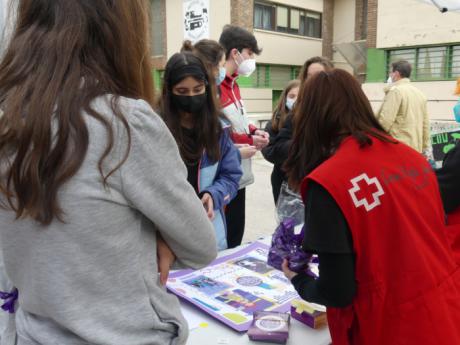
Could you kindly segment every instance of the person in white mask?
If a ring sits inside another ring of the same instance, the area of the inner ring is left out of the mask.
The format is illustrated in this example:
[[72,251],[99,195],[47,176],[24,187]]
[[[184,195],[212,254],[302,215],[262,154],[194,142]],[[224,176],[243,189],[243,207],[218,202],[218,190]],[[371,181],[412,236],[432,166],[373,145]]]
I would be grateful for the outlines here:
[[[243,175],[241,179],[237,196],[228,205],[226,210],[227,230],[227,240],[229,248],[236,247],[241,243],[244,232],[245,220],[245,188],[254,182],[254,177],[252,173],[250,157],[255,153],[253,149],[260,150],[268,144],[268,133],[249,123],[248,119],[237,81],[238,76],[249,77],[256,69],[255,56],[260,54],[261,50],[254,35],[248,31],[238,26],[226,25],[218,42],[224,47],[226,59],[225,64],[226,76],[220,86],[221,90],[220,100],[223,112],[232,123],[233,129],[232,140],[240,149],[242,156],[242,165]],[[249,154],[245,155],[246,149],[250,149]]]
[[[282,188],[282,183],[287,184],[287,178],[283,166],[288,157],[292,141],[294,128],[292,111],[287,111],[296,98],[301,85],[313,76],[320,72],[333,70],[334,66],[328,58],[320,56],[314,56],[305,61],[298,78],[300,84],[297,89],[290,89],[291,83],[287,85],[281,96],[280,102],[274,112],[272,120],[267,124],[266,129],[270,135],[270,140],[268,145],[262,151],[264,158],[268,161],[274,164],[274,168],[271,177],[272,188],[275,204],[278,204],[278,197]],[[283,108],[285,113],[280,112]],[[287,95],[284,100],[283,95]],[[276,117],[280,117],[277,122]]]
[[286,157],[279,157],[277,148],[273,145],[271,145],[275,140],[279,132],[283,127],[288,117],[292,115],[292,110],[296,101],[300,86],[300,80],[291,80],[284,89],[273,112],[271,120],[266,125],[265,130],[270,134],[270,144],[261,151],[266,160],[274,164],[271,179],[272,190],[275,204],[277,203],[282,183],[286,178],[282,168]]

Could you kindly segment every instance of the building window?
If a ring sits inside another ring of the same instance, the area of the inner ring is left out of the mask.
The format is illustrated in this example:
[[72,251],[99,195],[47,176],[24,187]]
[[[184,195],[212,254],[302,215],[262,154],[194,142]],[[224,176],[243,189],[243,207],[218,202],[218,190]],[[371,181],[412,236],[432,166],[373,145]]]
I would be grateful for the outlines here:
[[435,47],[431,48],[419,48],[418,59],[416,74],[418,79],[428,80],[431,79],[442,79],[447,78],[446,71],[446,67],[447,47]]
[[151,46],[151,56],[160,56],[165,55],[164,50],[164,37],[165,21],[164,15],[163,0],[150,0],[150,24]]
[[280,32],[287,32],[289,17],[289,11],[287,7],[277,6],[276,11],[276,30]]
[[391,70],[391,63],[400,60],[405,60],[412,64],[412,72],[411,79],[420,81],[439,80],[454,79],[460,75],[460,45],[452,45],[450,46],[426,47],[421,47],[405,49],[389,50],[387,53],[387,75]]
[[321,37],[321,15],[317,13],[303,12],[302,11],[300,18],[302,24],[301,27],[301,34],[305,36],[313,37],[317,37],[317,38]]
[[451,64],[451,73],[450,77],[453,78],[455,78],[460,77],[460,46],[454,46],[452,47]]
[[275,7],[271,5],[256,3],[254,7],[254,25],[255,27],[267,30],[274,30],[274,25]]
[[317,38],[321,38],[322,33],[321,32],[322,18],[320,13],[309,11],[302,9],[266,2],[255,2],[254,7],[254,27],[259,29],[270,30],[304,36]]

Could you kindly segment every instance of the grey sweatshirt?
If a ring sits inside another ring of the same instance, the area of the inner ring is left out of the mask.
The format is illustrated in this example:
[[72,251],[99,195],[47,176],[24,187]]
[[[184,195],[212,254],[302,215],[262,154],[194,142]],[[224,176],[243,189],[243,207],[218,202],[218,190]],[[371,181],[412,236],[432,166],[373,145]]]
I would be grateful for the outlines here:
[[[86,115],[90,148],[79,172],[58,191],[59,202],[65,213],[63,223],[56,220],[50,225],[44,227],[29,219],[16,220],[13,212],[0,209],[0,243],[7,275],[19,291],[19,309],[16,314],[18,345],[56,344],[61,345],[103,344],[112,345],[148,345],[185,344],[188,332],[187,324],[181,315],[179,301],[159,284],[157,269],[156,238],[158,231],[175,253],[180,265],[197,269],[208,264],[216,257],[216,242],[213,227],[193,189],[186,179],[186,170],[172,136],[163,122],[145,101],[120,98],[120,106],[131,128],[132,144],[128,160],[109,179],[109,189],[103,187],[97,165],[106,145],[106,131],[98,121]],[[127,146],[127,135],[120,122],[115,119],[109,104],[109,96],[95,100],[92,106],[113,124],[117,144],[104,165],[104,170],[111,169],[119,162]]]

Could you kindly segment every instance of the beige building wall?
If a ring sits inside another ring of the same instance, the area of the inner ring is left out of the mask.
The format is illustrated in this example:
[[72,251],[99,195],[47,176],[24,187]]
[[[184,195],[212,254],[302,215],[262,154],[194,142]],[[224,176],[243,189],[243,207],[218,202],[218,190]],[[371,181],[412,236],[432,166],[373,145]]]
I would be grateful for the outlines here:
[[[310,57],[322,54],[322,39],[304,37],[282,33],[262,30],[258,29],[254,29],[254,33],[258,41],[259,45],[263,48],[263,52],[257,61],[270,64],[293,65],[301,65]],[[323,13],[323,0],[276,0],[275,3],[282,4],[307,10]]]
[[[440,120],[453,121],[454,119],[452,109],[458,100],[458,96],[452,95],[456,85],[456,81],[440,81],[438,82],[413,82],[413,85],[420,89],[427,97],[428,103],[428,111],[431,120]],[[385,85],[384,83],[367,83],[363,85],[363,90],[368,97],[375,112],[378,111],[384,97],[383,89]]]
[[211,39],[218,40],[224,26],[231,23],[231,0],[210,0],[210,33]]
[[[166,16],[167,24],[166,22],[167,32],[167,56],[168,58],[180,50],[184,37],[183,6],[183,0],[166,0]],[[210,6],[209,10],[210,18],[210,39],[218,40],[224,25],[229,24],[231,19],[230,16],[231,12],[230,5],[230,0],[210,0]]]
[[[295,66],[300,66],[304,64],[305,60],[313,56],[322,54],[322,39],[303,37],[283,33],[254,29],[254,34],[260,47],[263,49],[262,54],[257,58],[257,62],[265,64],[269,64]],[[271,118],[272,112],[272,89],[260,89],[242,88],[241,93],[251,122],[258,126],[263,125],[265,121]],[[277,3],[323,13],[323,0],[277,0]]]
[[[258,42],[259,46],[263,48],[262,54],[257,58],[257,62],[267,64],[292,65],[301,66],[308,58],[318,55],[322,55],[322,39],[311,38],[257,29],[254,29],[254,33]],[[263,121],[271,118],[272,108],[272,89],[262,89],[242,88],[241,93],[247,109],[250,120],[256,125],[263,125]],[[323,13],[323,0],[275,0],[276,4],[282,4]]]
[[184,28],[183,19],[183,9],[181,0],[165,0],[166,6],[166,13],[167,43],[167,60],[170,57],[180,49],[183,38],[183,32]]
[[[336,0],[334,4],[334,12],[333,35],[333,44],[346,43],[351,42],[355,40],[355,12],[356,4],[355,0]],[[333,52],[333,62],[337,68],[341,68],[353,73],[353,69],[339,52],[334,49]]]
[[291,6],[300,8],[307,9],[319,12],[323,12],[323,0],[275,0],[274,2]]
[[269,64],[296,65],[301,66],[310,57],[317,55],[321,55],[322,51],[322,40],[313,38],[302,37],[298,36],[281,33],[255,29],[254,33],[258,42],[259,46],[263,48],[263,52],[257,60],[260,62]]
[[379,0],[378,5],[377,36],[377,48],[381,48],[405,46],[439,44],[454,42],[460,42],[460,13],[454,12],[441,13],[435,6],[419,2],[416,0]]
[[263,125],[263,121],[269,120],[271,118],[272,110],[272,89],[245,88],[241,88],[241,95],[245,106],[248,112],[248,116],[250,120],[254,125],[259,126]]

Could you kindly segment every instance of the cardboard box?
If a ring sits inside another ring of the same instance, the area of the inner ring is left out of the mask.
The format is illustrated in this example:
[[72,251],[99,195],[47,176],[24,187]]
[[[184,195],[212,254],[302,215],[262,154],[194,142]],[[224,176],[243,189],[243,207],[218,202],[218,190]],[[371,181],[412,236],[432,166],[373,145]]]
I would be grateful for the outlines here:
[[253,314],[253,321],[250,328],[247,333],[250,339],[256,341],[263,341],[281,344],[285,344],[289,335],[290,315],[287,313],[264,311],[258,311]]
[[307,302],[303,300],[296,299],[291,302],[291,316],[295,319],[303,323],[312,328],[316,329],[327,325],[326,307]]

